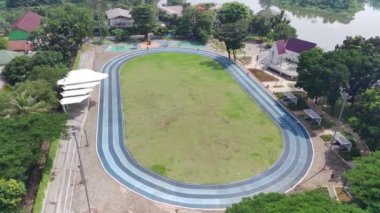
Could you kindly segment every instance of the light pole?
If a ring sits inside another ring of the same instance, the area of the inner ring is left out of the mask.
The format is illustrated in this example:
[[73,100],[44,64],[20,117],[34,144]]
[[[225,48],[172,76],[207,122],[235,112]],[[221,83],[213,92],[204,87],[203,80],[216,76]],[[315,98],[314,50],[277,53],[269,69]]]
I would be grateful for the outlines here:
[[[329,152],[327,154],[331,153],[333,144],[334,140],[335,142],[335,137],[338,130],[340,126],[340,122],[344,109],[346,101],[352,97],[346,92],[345,92],[343,88],[340,88],[340,93],[341,97],[343,100],[342,106],[339,115],[338,120],[335,127],[333,137],[331,141],[330,142]],[[323,167],[323,171],[325,169],[327,162],[328,158],[327,158]]]
[[71,133],[74,138],[77,151],[79,162],[80,165],[79,166],[81,178],[85,188],[86,199],[88,208],[88,213],[91,213],[91,209],[88,192],[87,186],[84,173],[82,160],[81,158],[77,136],[78,132],[80,132],[80,129],[76,128],[73,128],[70,133]]

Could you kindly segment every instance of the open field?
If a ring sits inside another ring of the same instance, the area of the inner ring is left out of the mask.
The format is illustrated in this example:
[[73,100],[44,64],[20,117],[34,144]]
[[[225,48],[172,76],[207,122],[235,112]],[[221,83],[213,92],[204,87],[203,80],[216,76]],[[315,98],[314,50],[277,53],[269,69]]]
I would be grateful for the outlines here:
[[121,73],[123,105],[126,133],[126,143],[128,148],[137,161],[159,174],[181,181],[206,184],[224,183],[244,179],[259,173],[266,169],[278,159],[282,149],[282,140],[280,130],[270,119],[251,99],[219,64],[208,58],[190,54],[170,53],[161,53],[138,57],[125,64]]

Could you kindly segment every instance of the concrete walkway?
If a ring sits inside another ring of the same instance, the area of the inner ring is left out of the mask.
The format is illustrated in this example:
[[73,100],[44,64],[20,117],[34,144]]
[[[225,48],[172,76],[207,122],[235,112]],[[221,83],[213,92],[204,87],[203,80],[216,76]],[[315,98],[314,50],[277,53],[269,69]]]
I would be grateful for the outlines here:
[[[78,171],[78,162],[76,145],[73,137],[69,135],[69,138],[60,140],[58,149],[51,172],[51,181],[50,181],[47,189],[42,212],[51,213],[59,213],[70,212],[71,206],[71,201],[73,194],[75,178]],[[67,122],[67,126],[82,129],[87,116],[88,102],[86,102],[80,104],[70,105],[68,109],[68,114],[69,118]],[[93,69],[95,51],[86,51],[81,56],[79,68],[86,68]],[[84,132],[82,130],[77,137],[79,143],[81,144]]]

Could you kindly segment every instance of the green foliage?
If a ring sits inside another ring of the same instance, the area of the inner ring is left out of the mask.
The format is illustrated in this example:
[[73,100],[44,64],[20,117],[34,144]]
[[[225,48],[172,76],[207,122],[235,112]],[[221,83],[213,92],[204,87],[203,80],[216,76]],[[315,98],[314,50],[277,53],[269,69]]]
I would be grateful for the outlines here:
[[33,208],[33,213],[38,213],[42,212],[42,208],[45,195],[48,184],[50,182],[51,178],[51,171],[53,164],[58,148],[59,144],[59,140],[55,139],[50,145],[46,163],[44,167],[41,180],[39,185],[38,190]]
[[333,136],[331,134],[327,134],[325,135],[321,135],[320,137],[323,141],[327,142],[331,142],[333,140]]
[[350,118],[350,123],[355,129],[359,131],[360,136],[364,139],[370,148],[370,149],[375,150],[380,149],[380,140],[379,142],[380,134],[380,88],[374,88],[370,89],[367,89],[362,95],[358,97],[358,101],[354,105],[354,109],[355,117]]
[[115,36],[116,40],[117,41],[119,42],[124,40],[125,33],[123,29],[114,29],[111,31],[111,35]]
[[184,5],[186,2],[186,0],[168,0],[167,3],[168,6],[177,5]]
[[0,178],[0,211],[1,213],[12,212],[18,212],[22,199],[22,196],[26,193],[25,184],[16,180],[12,179],[7,180]]
[[54,138],[59,138],[61,132],[65,129],[66,115],[60,114],[35,114],[31,115],[16,116],[8,118],[0,118],[0,148],[0,178],[12,178],[24,181],[27,177],[27,172],[31,167],[36,166],[41,154],[41,146],[43,142],[50,142]]
[[179,25],[176,31],[177,35],[185,37],[189,37],[193,36],[197,39],[201,41],[202,43],[206,43],[211,35],[213,31],[212,31],[215,18],[214,12],[210,11],[206,11],[202,13],[197,10],[196,8],[190,7],[185,9],[183,16],[178,19]]
[[57,4],[62,2],[62,0],[6,0],[6,6],[10,8],[15,7],[25,7],[36,6],[44,4]]
[[32,58],[32,66],[43,65],[51,66],[52,67],[65,62],[64,59],[63,55],[61,52],[53,51],[38,51]]
[[349,72],[344,60],[339,52],[330,52],[324,53],[321,49],[315,48],[301,54],[299,58],[299,63],[297,69],[298,74],[298,79],[296,85],[298,87],[302,87],[308,94],[309,98],[318,98],[323,96],[327,97],[327,100],[330,105],[334,106],[336,102],[339,97],[340,88],[344,86],[348,80]]
[[82,7],[70,4],[66,4],[66,5],[49,10],[48,16],[44,18],[42,27],[39,31],[35,32],[32,36],[37,45],[40,50],[61,52],[65,60],[67,61],[74,56],[83,43],[86,37],[92,37],[95,24],[93,13],[89,8]]
[[337,213],[362,213],[366,212],[358,208],[353,205],[341,204],[331,199],[328,194],[320,191],[311,191],[304,193],[298,193],[287,195],[276,193],[260,194],[255,196],[251,198],[245,198],[239,203],[235,204],[231,207],[227,207],[226,213],[267,213],[290,212],[311,212],[328,213],[332,212]]
[[379,177],[380,171],[380,152],[374,152],[371,154],[354,160],[355,167],[349,171],[348,171],[346,175],[350,185],[350,191],[354,198],[354,202],[360,206],[370,211],[369,212],[380,212],[380,181]]
[[234,23],[238,21],[244,20],[248,20],[251,16],[251,12],[249,8],[245,4],[237,2],[227,2],[229,3],[224,3],[217,13],[217,18],[220,23],[221,24]]
[[268,37],[274,40],[280,40],[282,39],[286,40],[287,38],[296,37],[296,29],[288,24],[286,23],[280,23],[274,27],[272,32],[268,34]]
[[56,86],[57,80],[62,79],[68,72],[68,67],[63,64],[58,64],[53,66],[45,65],[38,65],[33,67],[30,79],[31,80],[35,81],[36,80],[43,80],[49,83],[50,83],[50,87],[52,88]]
[[148,33],[153,31],[156,25],[155,15],[155,11],[152,5],[146,4],[142,4],[132,9],[131,13],[134,20],[134,24],[138,32],[142,34],[147,38],[148,37]]
[[2,72],[2,73],[6,79],[9,84],[14,85],[15,83],[24,81],[28,79],[31,73],[31,58],[27,56],[18,56],[8,63],[4,68]]
[[5,38],[1,37],[0,38],[0,50],[5,49],[9,48],[8,47],[8,42]]
[[309,108],[308,104],[306,103],[305,98],[306,98],[305,95],[297,94],[293,94],[298,98],[297,103],[298,104],[295,104],[292,102],[288,104],[289,109],[293,111],[303,110]]
[[22,82],[15,85],[14,90],[17,94],[21,94],[23,91],[27,95],[32,97],[38,102],[44,102],[50,106],[52,108],[54,108],[58,103],[58,99],[55,91],[52,90],[52,84],[42,79],[41,80],[29,81]]

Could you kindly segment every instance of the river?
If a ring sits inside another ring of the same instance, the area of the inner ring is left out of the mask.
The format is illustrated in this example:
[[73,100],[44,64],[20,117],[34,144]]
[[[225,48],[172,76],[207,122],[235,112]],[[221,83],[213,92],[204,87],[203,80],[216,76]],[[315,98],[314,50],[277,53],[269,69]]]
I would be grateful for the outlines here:
[[[287,18],[291,21],[291,25],[296,28],[297,32],[298,38],[314,42],[320,47],[326,50],[334,49],[335,46],[342,43],[346,36],[353,36],[360,35],[367,38],[376,36],[380,36],[380,9],[367,5],[366,4],[362,10],[354,14],[327,12],[306,11],[301,8],[282,8],[286,13]],[[256,13],[266,8],[269,8],[276,11],[280,11],[279,7],[271,5],[262,5],[259,0],[236,0],[247,5]],[[218,4],[222,4],[230,0],[187,0],[188,3],[195,4],[203,2],[213,2]]]

